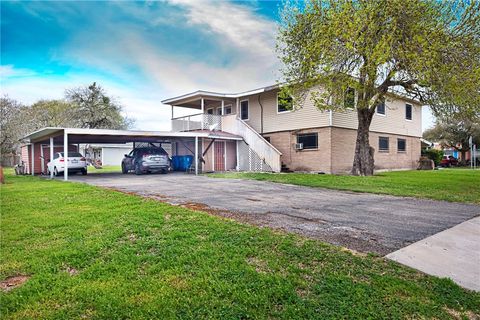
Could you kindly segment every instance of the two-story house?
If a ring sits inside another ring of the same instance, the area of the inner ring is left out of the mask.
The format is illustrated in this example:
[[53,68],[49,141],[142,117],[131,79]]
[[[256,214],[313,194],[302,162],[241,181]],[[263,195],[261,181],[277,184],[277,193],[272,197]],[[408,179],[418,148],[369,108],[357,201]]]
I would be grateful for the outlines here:
[[[201,164],[203,171],[243,170],[250,171],[279,171],[287,168],[294,171],[303,171],[333,173],[342,173],[349,172],[352,166],[356,139],[357,117],[354,107],[343,112],[333,111],[319,111],[308,96],[303,105],[298,105],[292,110],[286,106],[283,99],[279,99],[279,86],[275,85],[241,93],[233,94],[199,91],[161,101],[172,108],[172,131],[216,131],[241,137],[244,141],[202,139],[201,148],[203,156]],[[416,167],[420,154],[421,122],[421,105],[416,101],[391,93],[384,103],[378,106],[370,128],[370,143],[375,150],[375,169],[412,169]],[[197,109],[198,113],[190,116],[182,117],[174,117],[176,107]]]

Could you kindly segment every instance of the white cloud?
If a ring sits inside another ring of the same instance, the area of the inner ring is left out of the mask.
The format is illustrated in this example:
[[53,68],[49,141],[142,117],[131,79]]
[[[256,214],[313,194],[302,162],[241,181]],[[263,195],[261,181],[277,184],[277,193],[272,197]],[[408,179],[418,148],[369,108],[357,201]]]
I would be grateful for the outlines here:
[[261,57],[272,58],[275,39],[275,34],[277,27],[273,21],[265,19],[258,15],[249,7],[228,2],[214,1],[200,1],[178,0],[172,0],[171,3],[183,6],[187,9],[187,16],[189,24],[194,24],[206,26],[210,31],[218,36],[223,36],[225,41],[229,44],[248,51],[250,55],[256,55]]
[[27,77],[32,76],[36,74],[33,70],[21,68],[15,68],[14,65],[10,64],[8,65],[0,65],[0,78],[3,82],[4,81],[10,78],[19,77]]

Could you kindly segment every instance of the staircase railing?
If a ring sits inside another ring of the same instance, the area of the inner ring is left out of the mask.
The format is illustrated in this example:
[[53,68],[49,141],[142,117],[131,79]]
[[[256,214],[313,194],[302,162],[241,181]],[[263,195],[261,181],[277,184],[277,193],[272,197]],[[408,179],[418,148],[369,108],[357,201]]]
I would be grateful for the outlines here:
[[243,120],[237,118],[236,115],[225,115],[222,120],[222,129],[220,130],[241,136],[248,145],[260,158],[263,161],[275,172],[281,172],[281,152],[278,150],[266,140]]

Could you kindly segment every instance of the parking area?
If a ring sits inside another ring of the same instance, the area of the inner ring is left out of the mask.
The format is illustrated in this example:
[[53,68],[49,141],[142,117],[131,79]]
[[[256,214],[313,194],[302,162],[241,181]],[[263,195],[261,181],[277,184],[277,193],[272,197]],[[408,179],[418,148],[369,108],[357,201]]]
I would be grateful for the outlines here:
[[158,174],[136,176],[132,174],[125,175],[118,173],[103,173],[84,176],[72,175],[70,180],[149,197],[176,205],[180,205],[248,223],[292,232],[363,252],[373,252],[384,255],[456,225],[480,214],[480,206],[473,205],[362,193],[347,192],[248,180],[215,178],[182,173]]

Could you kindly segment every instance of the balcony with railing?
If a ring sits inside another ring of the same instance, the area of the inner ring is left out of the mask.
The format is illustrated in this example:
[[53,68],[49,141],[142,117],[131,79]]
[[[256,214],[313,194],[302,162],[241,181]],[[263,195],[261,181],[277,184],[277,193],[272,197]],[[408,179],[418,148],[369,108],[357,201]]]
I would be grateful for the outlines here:
[[201,113],[197,114],[185,116],[180,117],[172,118],[171,122],[172,126],[172,131],[177,132],[185,131],[202,130],[218,131],[222,130],[222,116],[218,115],[208,114],[204,114]]

